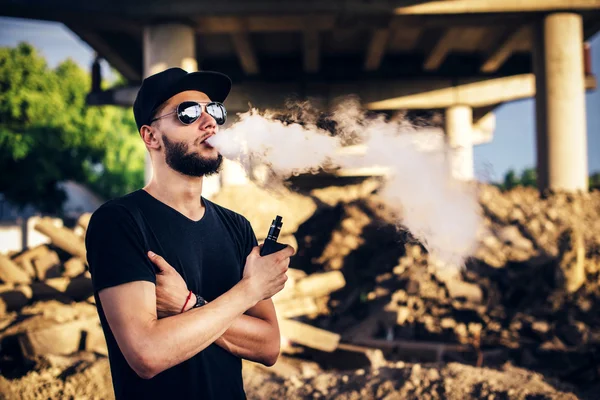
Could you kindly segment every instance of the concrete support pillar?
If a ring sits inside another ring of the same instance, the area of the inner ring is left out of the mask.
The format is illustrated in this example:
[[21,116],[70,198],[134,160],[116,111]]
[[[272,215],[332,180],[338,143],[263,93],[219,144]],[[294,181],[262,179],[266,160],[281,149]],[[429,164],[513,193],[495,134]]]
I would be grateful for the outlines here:
[[144,76],[146,77],[157,73],[172,67],[180,67],[189,72],[193,72],[198,70],[195,51],[195,33],[193,28],[189,26],[180,24],[165,24],[145,27],[143,35],[144,67]]
[[453,177],[460,180],[472,180],[474,177],[473,144],[472,134],[473,128],[473,121],[472,108],[464,105],[455,105],[446,109],[445,116],[445,124],[446,142],[448,146],[447,160],[449,168]]
[[555,13],[544,16],[536,25],[534,32],[534,45],[533,54],[536,83],[537,163],[538,186],[540,190],[553,189],[574,191],[579,190],[588,191],[588,171],[583,54],[583,25],[581,16],[573,13]]

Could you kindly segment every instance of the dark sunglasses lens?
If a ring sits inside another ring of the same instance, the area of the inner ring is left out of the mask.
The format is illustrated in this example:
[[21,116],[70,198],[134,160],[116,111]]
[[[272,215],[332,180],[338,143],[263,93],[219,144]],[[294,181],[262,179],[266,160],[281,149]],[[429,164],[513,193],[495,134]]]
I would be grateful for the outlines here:
[[223,104],[217,102],[214,102],[207,104],[206,109],[207,113],[213,117],[218,125],[222,125],[226,122],[227,113],[225,108]]
[[194,102],[183,102],[178,106],[177,113],[179,120],[184,124],[188,125],[194,122],[200,117],[201,113],[201,107],[198,103]]

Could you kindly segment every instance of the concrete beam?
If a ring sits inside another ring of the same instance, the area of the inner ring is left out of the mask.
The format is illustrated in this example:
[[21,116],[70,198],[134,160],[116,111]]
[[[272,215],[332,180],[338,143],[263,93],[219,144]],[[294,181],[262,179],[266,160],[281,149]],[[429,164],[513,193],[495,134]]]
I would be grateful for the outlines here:
[[140,81],[142,77],[140,71],[128,61],[126,60],[96,32],[89,31],[74,25],[66,25],[71,30],[84,41],[90,45],[102,58],[106,59],[108,63],[119,71],[127,80],[134,81]]
[[482,47],[480,43],[486,42],[489,38],[493,37],[495,29],[489,26],[484,27],[478,26],[458,26],[460,27],[455,27],[458,31],[456,40],[451,50],[458,53],[479,53]]
[[[245,32],[291,32],[304,31],[307,27],[307,19],[305,16],[291,15],[283,15],[271,16],[266,15],[262,16],[237,17],[219,16],[209,16],[196,18],[197,26],[196,31],[201,34],[221,34]],[[315,15],[310,17],[310,28],[319,31],[334,29],[335,24],[335,15]]]
[[303,36],[303,48],[304,68],[305,72],[310,73],[314,73],[318,72],[319,68],[319,61],[320,56],[319,43],[319,31],[311,29],[304,31]]
[[600,10],[600,0],[489,0],[454,0],[452,1],[442,0],[436,1],[429,1],[407,6],[398,7],[393,11],[397,15],[419,15],[442,14],[465,14],[488,13],[506,13],[529,12],[545,12],[565,10]]
[[426,59],[423,66],[425,70],[430,71],[434,71],[438,69],[441,65],[451,50],[457,39],[460,34],[459,30],[454,28],[450,28],[441,36],[436,44]]
[[473,125],[472,134],[472,146],[488,143],[492,141],[496,126],[496,118],[494,112],[489,112],[482,117]]
[[[306,29],[306,16],[287,13],[273,15],[274,11],[261,15],[239,16],[244,14],[239,10],[235,10],[233,15],[216,15],[206,16],[204,11],[197,13],[186,12],[185,20],[193,21],[197,34],[228,34],[236,32],[300,32]],[[97,11],[87,12],[80,10],[59,10],[55,7],[47,8],[49,3],[37,6],[17,7],[1,7],[7,0],[0,0],[0,15],[5,16],[61,22],[67,24],[74,24],[82,26],[89,30],[95,29],[116,32],[127,32],[133,35],[141,35],[145,24],[151,22],[140,18],[139,13],[134,14],[135,18],[131,18],[120,12],[116,15],[102,14],[102,18],[97,18]],[[454,26],[476,26],[485,27],[498,22],[497,16],[492,14],[466,15],[457,14],[449,15],[399,15],[392,18],[399,26],[423,29],[428,28]],[[311,13],[310,20],[311,27],[320,31],[330,31],[335,29],[339,14],[330,12]],[[374,29],[381,28],[381,13],[371,18],[367,15],[361,15],[360,23],[361,27]],[[522,20],[522,16],[515,14],[507,14],[502,17],[502,23],[510,23]],[[385,19],[389,20],[389,10],[385,9]],[[343,13],[348,13],[347,8]]]
[[531,26],[522,26],[522,27],[512,32],[491,52],[482,65],[480,71],[486,73],[495,73],[513,53],[522,41],[531,36]]
[[118,7],[106,7],[106,2],[100,1],[93,1],[85,2],[70,0],[63,0],[50,2],[46,0],[0,0],[0,9],[6,8],[10,10],[29,7],[44,10],[54,9],[58,11],[80,10],[81,12],[102,14],[115,13],[125,16],[145,20],[158,17],[171,20],[188,18],[195,16],[208,14],[218,16],[236,14],[242,15],[295,14],[312,13],[316,14],[335,13],[357,14],[362,16],[379,15],[390,10],[390,0],[350,1],[312,1],[232,0],[218,2],[206,0],[176,0],[168,2],[151,1],[140,8],[140,1],[124,1],[117,3]]
[[364,67],[368,71],[373,71],[378,70],[380,66],[387,47],[391,31],[391,28],[380,28],[373,31],[369,45],[367,50],[367,54]]
[[244,32],[237,32],[231,34],[234,46],[235,49],[241,64],[242,68],[247,75],[254,75],[259,73],[259,69],[257,60],[256,55],[251,44],[250,39],[248,33]]
[[9,6],[6,1],[0,0],[0,15],[10,17],[31,19],[60,22],[66,25],[72,25],[84,27],[88,30],[95,29],[100,29],[113,32],[127,32],[133,35],[141,35],[143,28],[138,21],[128,20],[121,15],[108,15],[103,13],[102,18],[98,18],[97,13],[85,13],[74,11],[71,7],[67,10],[58,10],[54,4],[50,4],[46,1],[41,6],[29,4],[15,7],[14,1]]
[[[513,76],[484,80],[476,82],[459,84],[455,86],[432,90],[385,100],[368,103],[367,108],[374,110],[419,109],[425,109],[446,108],[458,104],[467,105],[473,107],[483,107],[535,96],[535,74],[522,74]],[[585,79],[585,89],[592,89],[596,87],[596,78],[588,75]]]
[[[389,40],[388,50],[391,52],[398,52],[405,53],[414,51],[415,48],[423,32],[423,28],[398,24],[394,24],[391,29]],[[397,30],[394,26],[398,26]]]
[[[248,111],[248,103],[259,108],[279,108],[286,97],[293,93],[321,100],[324,107],[328,105],[336,98],[353,94],[360,97],[368,109],[377,110],[416,109],[434,109],[447,108],[460,100],[475,108],[492,107],[504,102],[535,96],[534,78],[532,73],[510,77],[473,81],[431,80],[392,80],[384,82],[373,80],[367,80],[357,83],[340,84],[336,83],[323,83],[303,85],[296,83],[253,83],[235,84],[225,104],[230,113]],[[135,86],[98,93],[91,93],[88,97],[88,102],[95,105],[112,104],[131,106],[139,88]],[[596,88],[596,80],[594,76],[586,76],[586,89]],[[485,93],[485,97],[479,100],[480,93]]]

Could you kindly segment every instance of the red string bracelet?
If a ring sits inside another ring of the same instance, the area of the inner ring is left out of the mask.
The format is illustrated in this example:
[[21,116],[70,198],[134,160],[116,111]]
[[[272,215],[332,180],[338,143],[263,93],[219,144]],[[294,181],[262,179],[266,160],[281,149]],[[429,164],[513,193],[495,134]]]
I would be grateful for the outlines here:
[[186,300],[182,308],[180,313],[184,313],[183,312],[187,304],[191,297],[192,293],[192,291],[190,290]]

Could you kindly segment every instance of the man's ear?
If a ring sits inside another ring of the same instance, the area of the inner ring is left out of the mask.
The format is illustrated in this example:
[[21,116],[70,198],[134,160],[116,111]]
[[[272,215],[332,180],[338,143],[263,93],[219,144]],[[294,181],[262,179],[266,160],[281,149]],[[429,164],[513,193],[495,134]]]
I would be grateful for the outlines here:
[[140,129],[140,136],[144,142],[147,148],[151,148],[156,149],[160,148],[160,144],[157,135],[157,130],[149,125],[143,125]]

